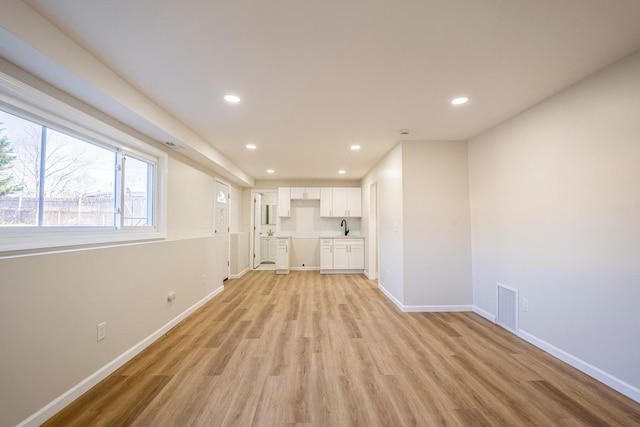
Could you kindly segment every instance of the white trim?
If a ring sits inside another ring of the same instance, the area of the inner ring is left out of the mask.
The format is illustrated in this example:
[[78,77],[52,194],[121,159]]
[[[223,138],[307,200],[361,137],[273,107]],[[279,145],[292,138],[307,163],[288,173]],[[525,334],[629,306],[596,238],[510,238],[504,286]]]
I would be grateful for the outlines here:
[[521,329],[519,329],[516,334],[519,337],[553,356],[575,368],[635,401],[640,403],[640,389],[637,388],[610,374],[598,368],[563,350],[556,347]]
[[247,273],[251,269],[248,267],[244,269],[244,270],[237,274],[230,274],[230,279],[238,279],[240,278]]
[[137,355],[204,304],[224,290],[223,285],[212,292],[144,339],[64,393],[17,425],[17,427],[35,427],[40,425],[78,398]]
[[366,270],[363,273],[367,279],[371,280],[375,280],[377,278],[376,276],[371,274]]
[[379,283],[378,287],[401,311],[406,312],[463,312],[472,311],[473,306],[469,305],[426,305],[422,306],[414,305],[405,306],[398,300],[387,290]]
[[497,322],[496,321],[496,316],[486,311],[475,305],[472,306],[472,311],[477,314],[493,323]]
[[318,271],[319,269],[321,274],[364,274],[364,270],[358,269],[352,270],[354,269],[325,269],[317,268]]
[[301,266],[297,267],[291,267],[290,270],[293,271],[319,271],[320,269],[320,267],[304,267]]
[[404,306],[403,309],[404,312],[467,312],[472,311],[472,305],[415,305],[408,306]]
[[378,288],[401,310],[404,311],[403,307],[404,307],[400,301],[387,290],[384,287],[381,283],[378,283]]

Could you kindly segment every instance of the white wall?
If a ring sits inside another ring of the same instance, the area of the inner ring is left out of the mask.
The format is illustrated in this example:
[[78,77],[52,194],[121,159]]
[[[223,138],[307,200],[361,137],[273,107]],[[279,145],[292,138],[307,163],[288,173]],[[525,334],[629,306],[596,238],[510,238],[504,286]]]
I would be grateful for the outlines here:
[[[378,232],[379,254],[380,263],[378,267],[379,273],[378,282],[385,292],[398,303],[402,304],[405,298],[404,293],[403,236],[403,182],[402,145],[398,145],[385,156],[382,160],[362,181],[363,206],[363,213],[369,212],[371,200],[368,193],[370,184],[377,181],[378,195]],[[369,237],[368,219],[364,218],[363,228],[366,241]],[[371,261],[369,251],[366,257],[365,271],[367,270]]]
[[402,143],[403,200],[404,264],[404,306],[470,306],[472,302],[471,275],[471,253],[467,156],[467,143],[463,141],[418,141]]
[[469,147],[474,303],[486,312],[495,313],[495,284],[501,282],[519,289],[521,297],[530,300],[530,313],[520,312],[521,330],[632,386],[640,399],[640,311],[638,305],[640,296],[640,53],[636,53],[471,141]]
[[[0,300],[0,339],[2,351],[0,399],[0,425],[16,425],[135,345],[221,286],[222,282],[214,280],[221,275],[216,270],[223,246],[219,238],[203,227],[204,219],[213,216],[213,192],[214,178],[171,157],[169,164],[168,187],[168,240],[148,243],[23,256],[0,259],[0,274],[3,296]],[[96,324],[107,321],[107,339],[96,342]],[[178,293],[174,303],[167,303],[166,296],[171,289]]]

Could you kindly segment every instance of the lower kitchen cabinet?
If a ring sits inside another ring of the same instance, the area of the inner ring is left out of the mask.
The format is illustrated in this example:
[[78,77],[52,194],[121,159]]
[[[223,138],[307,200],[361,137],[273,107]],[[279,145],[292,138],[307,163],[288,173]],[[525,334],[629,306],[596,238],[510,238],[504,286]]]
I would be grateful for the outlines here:
[[290,261],[291,239],[290,237],[286,238],[277,238],[276,251],[276,274],[288,274],[290,271]]
[[321,239],[321,273],[350,273],[348,272],[361,273],[364,269],[364,238],[356,238],[350,239],[346,238],[324,239]]

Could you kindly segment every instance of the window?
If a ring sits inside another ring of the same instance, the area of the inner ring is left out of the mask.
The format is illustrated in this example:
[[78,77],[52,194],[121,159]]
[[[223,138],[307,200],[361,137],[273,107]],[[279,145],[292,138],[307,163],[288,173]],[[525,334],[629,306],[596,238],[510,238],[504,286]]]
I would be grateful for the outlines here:
[[19,98],[15,102],[3,92],[0,84],[0,252],[17,250],[146,239],[164,237],[164,206],[162,166],[166,163],[166,155],[140,143],[135,148],[84,127],[78,126],[31,105],[25,105]]

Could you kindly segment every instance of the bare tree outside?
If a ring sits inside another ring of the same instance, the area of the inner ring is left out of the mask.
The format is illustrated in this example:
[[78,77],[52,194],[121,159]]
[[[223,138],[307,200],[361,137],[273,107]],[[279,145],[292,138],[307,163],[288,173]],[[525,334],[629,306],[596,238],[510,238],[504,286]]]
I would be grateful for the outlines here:
[[[0,112],[0,120],[5,119],[11,123],[11,150],[7,157],[11,159],[10,172],[11,180],[18,189],[0,196],[0,225],[4,225],[95,226],[114,226],[114,182],[115,152],[97,146],[51,129],[46,129],[45,140],[43,142],[43,126]],[[44,179],[44,192],[39,188]],[[41,171],[41,162],[44,157],[44,168]],[[42,151],[46,146],[43,158]]]
[[8,136],[3,134],[5,129],[1,127],[2,123],[0,123],[0,197],[21,191],[22,187],[15,184],[15,177],[12,172],[12,169],[15,158],[15,154],[11,143],[9,140]]

